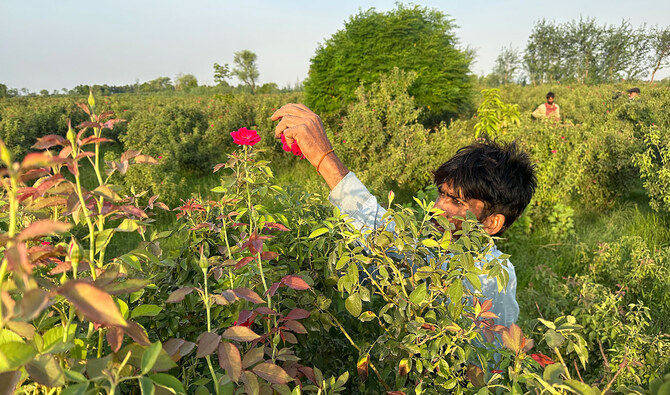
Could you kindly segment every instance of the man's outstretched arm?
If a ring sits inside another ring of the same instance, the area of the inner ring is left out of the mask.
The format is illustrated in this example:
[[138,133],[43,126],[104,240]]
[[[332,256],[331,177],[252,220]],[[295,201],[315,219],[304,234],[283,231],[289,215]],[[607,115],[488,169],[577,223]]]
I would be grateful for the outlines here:
[[338,157],[333,148],[326,134],[320,117],[302,104],[285,104],[272,115],[271,119],[275,121],[281,119],[275,130],[275,138],[279,139],[283,133],[289,147],[295,140],[307,160],[317,169],[328,185],[331,190],[349,173],[348,169]]

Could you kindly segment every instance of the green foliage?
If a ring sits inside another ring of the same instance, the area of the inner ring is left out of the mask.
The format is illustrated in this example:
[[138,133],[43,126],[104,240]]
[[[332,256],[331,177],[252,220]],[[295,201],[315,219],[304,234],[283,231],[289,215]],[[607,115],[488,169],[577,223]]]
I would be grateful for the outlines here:
[[482,90],[483,100],[477,110],[477,117],[479,121],[474,125],[475,134],[475,138],[483,134],[487,135],[491,137],[496,137],[500,134],[504,134],[506,129],[513,125],[520,125],[520,113],[516,104],[505,104],[500,98],[499,89],[494,89]]
[[416,190],[428,182],[432,165],[430,159],[434,146],[430,144],[435,135],[428,132],[418,121],[421,112],[415,106],[413,98],[409,96],[408,89],[415,81],[416,73],[411,72],[407,73],[395,68],[390,73],[381,75],[380,81],[372,84],[367,91],[362,86],[356,91],[357,99],[350,107],[347,116],[343,122],[341,131],[333,137],[336,142],[343,159],[369,187],[380,192],[398,187]]
[[670,212],[670,142],[668,138],[668,128],[659,128],[655,124],[643,129],[643,135],[645,147],[644,151],[636,153],[633,158],[633,162],[639,170],[641,178],[644,180],[644,186],[650,198],[650,204],[652,208],[658,211]]
[[469,107],[471,84],[468,76],[471,57],[464,51],[457,49],[453,21],[439,11],[415,6],[407,7],[399,4],[397,8],[386,13],[379,12],[374,9],[363,11],[349,19],[342,30],[337,32],[318,48],[311,62],[309,76],[305,84],[306,99],[308,106],[320,114],[333,115],[345,109],[357,99],[356,91],[360,85],[367,86],[379,80],[381,75],[390,73],[395,66],[406,72],[412,71],[416,73],[416,79],[410,89],[410,94],[415,97],[417,105],[426,110],[425,117],[432,125],[461,113]]

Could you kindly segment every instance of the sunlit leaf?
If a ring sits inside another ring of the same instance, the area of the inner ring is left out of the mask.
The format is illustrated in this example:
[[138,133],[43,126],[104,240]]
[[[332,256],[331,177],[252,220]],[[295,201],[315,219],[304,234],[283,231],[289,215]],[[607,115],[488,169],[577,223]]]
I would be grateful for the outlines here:
[[25,368],[31,379],[42,385],[49,387],[57,387],[65,385],[65,378],[63,370],[53,355],[49,354],[42,354],[36,356],[33,360],[26,365]]
[[235,326],[227,328],[221,336],[227,339],[244,342],[252,341],[257,339],[261,336],[258,335],[249,328],[244,326]]
[[294,275],[289,275],[282,278],[281,282],[287,286],[292,289],[299,290],[306,290],[310,288],[310,287],[300,276]]
[[265,362],[255,366],[252,371],[262,378],[273,384],[285,384],[293,380],[282,368],[272,363]]
[[218,349],[218,358],[220,366],[227,372],[231,380],[237,383],[240,377],[242,370],[242,363],[239,350],[236,346],[229,342],[220,342]]
[[253,303],[263,303],[266,301],[260,297],[257,293],[249,289],[245,288],[237,288],[232,290],[237,297],[241,298]]
[[71,227],[71,225],[63,222],[56,222],[48,220],[39,220],[34,222],[20,232],[18,238],[21,241],[28,240],[49,235],[54,235],[65,232]]
[[186,288],[181,288],[175,291],[170,294],[166,301],[166,303],[177,303],[182,302],[186,295],[187,295],[191,293],[196,288],[188,287],[184,287]]
[[258,347],[248,350],[242,359],[242,368],[246,369],[255,364],[263,360],[264,356],[264,347]]
[[155,374],[148,376],[155,384],[172,390],[178,394],[187,394],[182,384],[178,379],[171,375],[164,373]]
[[87,318],[92,321],[109,326],[120,326],[125,327],[127,323],[110,295],[99,288],[89,283],[82,280],[72,280],[67,282],[56,291],[67,299]]
[[141,364],[141,370],[143,375],[147,374],[154,366],[156,362],[161,351],[163,351],[161,342],[157,341],[149,346],[142,355]]

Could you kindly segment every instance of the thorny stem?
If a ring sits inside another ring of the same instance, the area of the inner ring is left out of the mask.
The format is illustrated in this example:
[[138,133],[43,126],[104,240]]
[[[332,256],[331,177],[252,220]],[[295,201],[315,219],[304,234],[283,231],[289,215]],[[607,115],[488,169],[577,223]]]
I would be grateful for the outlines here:
[[89,240],[90,238],[89,247],[90,245],[89,254],[89,264],[93,280],[96,280],[95,266],[95,229],[89,215],[89,212],[86,206],[86,202],[84,201],[83,194],[79,174],[75,174],[75,178],[77,190],[78,195],[82,211],[87,223],[89,230]]
[[[232,255],[230,249],[230,247],[227,235],[226,219],[224,218],[222,221],[223,235],[228,255],[228,259],[232,259]],[[232,271],[229,267],[228,271],[231,289],[234,288],[234,283],[233,278]]]

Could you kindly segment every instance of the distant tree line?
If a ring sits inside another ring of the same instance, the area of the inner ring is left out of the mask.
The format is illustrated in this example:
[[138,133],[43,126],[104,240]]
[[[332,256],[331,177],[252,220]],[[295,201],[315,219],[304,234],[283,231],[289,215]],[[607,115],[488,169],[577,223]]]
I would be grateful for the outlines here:
[[[196,77],[192,74],[178,73],[174,79],[163,76],[141,83],[137,80],[134,84],[120,85],[92,85],[80,84],[69,90],[65,88],[51,92],[44,89],[38,93],[32,92],[25,88],[20,89],[10,88],[0,82],[0,98],[24,96],[79,95],[88,95],[90,89],[96,95],[108,96],[113,94],[130,93],[168,93],[172,92],[211,93],[224,93],[245,92],[262,94],[295,91],[301,91],[303,87],[302,82],[298,81],[295,85],[290,85],[280,89],[276,83],[272,82],[258,86],[259,71],[256,62],[257,56],[253,51],[243,50],[234,54],[234,68],[231,70],[228,64],[222,66],[217,63],[213,64],[215,86],[207,86],[199,85]],[[237,86],[231,85],[226,81],[233,77],[238,78],[241,84]]]
[[564,23],[549,22],[543,19],[536,22],[530,35],[524,53],[513,47],[504,47],[496,60],[492,74],[488,77],[489,81],[498,84],[518,82],[534,84],[571,81],[590,84],[609,83],[623,79],[628,80],[648,79],[653,83],[657,71],[670,65],[670,27],[661,28],[657,26],[649,27],[645,25],[635,28],[626,19],[619,25],[600,25],[592,18],[580,19]]

